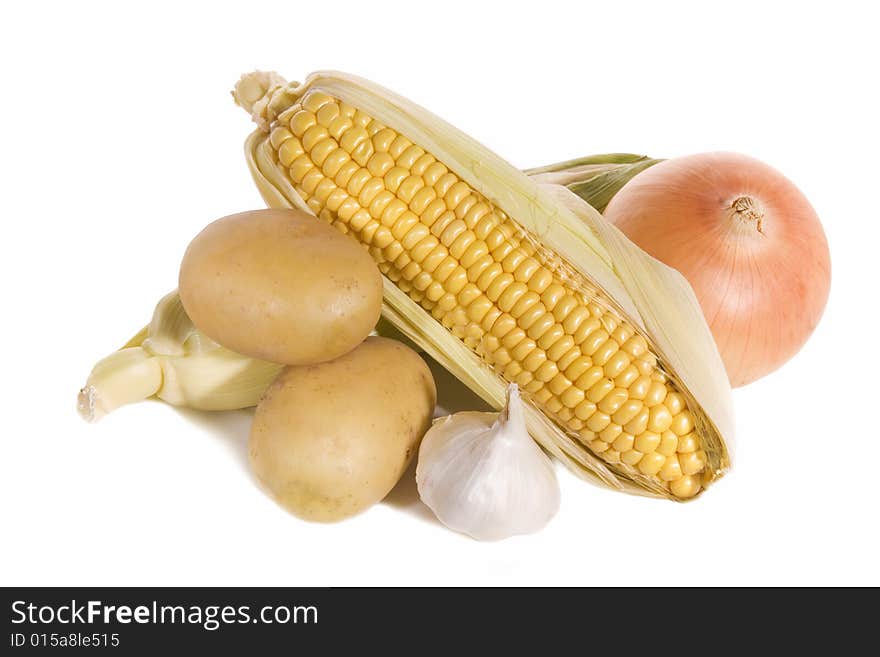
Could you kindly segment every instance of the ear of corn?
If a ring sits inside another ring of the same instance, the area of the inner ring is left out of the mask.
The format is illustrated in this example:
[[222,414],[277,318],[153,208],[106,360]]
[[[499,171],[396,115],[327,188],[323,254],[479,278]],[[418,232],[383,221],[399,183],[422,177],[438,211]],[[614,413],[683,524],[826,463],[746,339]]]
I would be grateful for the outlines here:
[[[151,398],[162,400],[171,405],[209,411],[242,409],[255,405],[283,366],[240,355],[219,345],[196,328],[186,313],[176,291],[165,296],[158,302],[151,321],[117,351],[102,359],[95,365],[77,399],[78,412],[86,421],[94,422],[123,405]],[[381,317],[372,334],[407,342],[406,337],[385,319]]]
[[595,210],[562,187],[537,184],[473,140],[416,105],[365,80],[336,73],[315,73],[303,84],[285,83],[275,74],[257,73],[242,77],[233,95],[260,126],[246,141],[246,154],[255,182],[270,207],[300,207],[356,238],[368,249],[385,276],[384,316],[494,407],[502,407],[506,382],[517,382],[529,403],[528,430],[542,446],[581,474],[593,475],[605,485],[676,499],[692,498],[728,468],[732,422],[729,387],[723,366],[692,291],[680,275],[648,257],[605,222]]
[[151,322],[120,349],[98,362],[93,369],[78,397],[78,411],[86,421],[95,421],[124,404],[155,397],[173,405],[205,410],[228,410],[244,408],[255,405],[269,384],[281,369],[280,365],[242,356],[222,347],[196,329],[185,312],[176,291],[160,299]]

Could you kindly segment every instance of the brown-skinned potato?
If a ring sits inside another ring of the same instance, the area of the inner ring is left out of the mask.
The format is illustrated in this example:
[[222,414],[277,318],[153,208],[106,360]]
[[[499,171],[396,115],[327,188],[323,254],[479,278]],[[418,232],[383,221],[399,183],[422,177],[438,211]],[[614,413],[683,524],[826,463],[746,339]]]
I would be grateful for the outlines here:
[[179,294],[186,312],[199,329],[228,349],[252,357],[277,363],[298,365],[329,361],[355,348],[373,329],[380,315],[382,299],[382,281],[380,272],[370,256],[357,242],[318,218],[297,210],[269,209],[241,213],[222,218],[207,226],[190,244],[182,261],[179,278]]
[[435,384],[428,366],[420,356],[397,340],[371,336],[356,349],[333,361],[316,365],[286,367],[265,393],[257,408],[250,436],[249,453],[251,466],[258,479],[281,505],[301,518],[314,521],[333,522],[357,514],[383,499],[404,473],[431,421],[436,400]]

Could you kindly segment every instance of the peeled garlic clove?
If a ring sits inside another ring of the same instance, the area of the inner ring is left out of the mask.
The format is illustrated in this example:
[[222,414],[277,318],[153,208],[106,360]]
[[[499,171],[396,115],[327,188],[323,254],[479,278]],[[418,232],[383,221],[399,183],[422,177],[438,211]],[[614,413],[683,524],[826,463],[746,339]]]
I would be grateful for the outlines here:
[[416,475],[419,493],[422,500],[445,526],[479,540],[497,540],[520,534],[532,533],[542,528],[559,509],[560,495],[553,464],[528,434],[518,387],[513,383],[507,390],[507,404],[500,413],[462,412],[439,419],[426,434],[421,445]]

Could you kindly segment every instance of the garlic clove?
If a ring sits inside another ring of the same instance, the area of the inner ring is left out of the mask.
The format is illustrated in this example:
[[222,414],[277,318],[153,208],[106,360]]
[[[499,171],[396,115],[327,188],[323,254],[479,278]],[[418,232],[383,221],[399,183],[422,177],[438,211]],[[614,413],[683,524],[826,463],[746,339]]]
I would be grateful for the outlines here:
[[419,493],[422,500],[445,526],[479,540],[498,540],[515,535],[532,533],[543,528],[559,509],[560,494],[553,463],[527,433],[522,400],[517,386],[513,384],[507,388],[507,403],[500,413],[463,412],[447,416],[436,421],[422,441],[416,475]]

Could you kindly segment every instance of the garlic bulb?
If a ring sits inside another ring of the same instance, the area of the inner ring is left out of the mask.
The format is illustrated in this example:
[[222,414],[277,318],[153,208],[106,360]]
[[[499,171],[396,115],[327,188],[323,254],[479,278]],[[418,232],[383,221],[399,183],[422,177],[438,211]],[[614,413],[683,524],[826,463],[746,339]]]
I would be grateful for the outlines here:
[[446,526],[480,540],[497,540],[520,534],[532,533],[542,528],[555,514],[559,508],[560,494],[553,464],[528,434],[519,391],[514,383],[507,388],[507,403],[501,413],[461,412],[438,419],[424,437],[420,448],[416,477],[420,498]]

